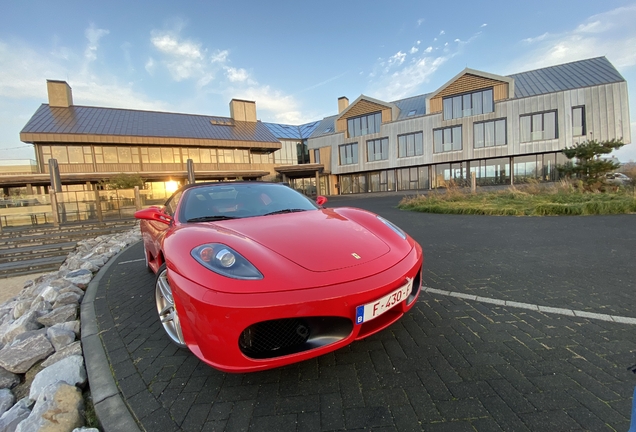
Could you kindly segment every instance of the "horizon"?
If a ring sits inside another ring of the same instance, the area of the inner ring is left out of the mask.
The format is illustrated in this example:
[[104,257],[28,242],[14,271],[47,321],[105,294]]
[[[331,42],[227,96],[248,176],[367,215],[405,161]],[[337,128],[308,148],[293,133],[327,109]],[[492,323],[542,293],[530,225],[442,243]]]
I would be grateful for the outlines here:
[[[417,2],[403,2],[393,5],[371,5],[361,2],[324,2],[319,6],[282,2],[271,5],[245,1],[221,8],[213,4],[184,3],[176,5],[169,2],[88,4],[68,1],[66,9],[41,0],[8,5],[0,21],[0,127],[0,160],[35,158],[32,145],[20,142],[19,133],[40,105],[47,102],[46,79],[66,81],[73,89],[74,105],[228,117],[230,99],[255,100],[259,121],[297,126],[338,114],[337,98],[345,95],[351,102],[363,95],[388,102],[433,92],[467,67],[492,74],[508,75],[605,55],[629,84],[636,75],[636,30],[629,24],[636,19],[636,3],[614,2],[599,4],[590,1],[538,2],[531,4],[511,4],[497,0],[485,6],[462,1],[462,13],[456,13],[457,4],[423,5]],[[630,144],[612,153],[622,162],[636,161],[636,145]],[[636,137],[636,94],[629,94],[631,134]],[[65,25],[50,26],[63,20]]]

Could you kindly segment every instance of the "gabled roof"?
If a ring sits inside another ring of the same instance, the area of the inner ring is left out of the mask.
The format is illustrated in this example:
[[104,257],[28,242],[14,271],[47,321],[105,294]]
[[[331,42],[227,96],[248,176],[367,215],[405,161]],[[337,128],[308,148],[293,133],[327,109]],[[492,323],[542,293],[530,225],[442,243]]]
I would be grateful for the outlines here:
[[476,70],[475,69],[465,68],[465,69],[452,78],[434,92],[428,95],[427,99],[429,100],[433,98],[443,91],[461,77],[465,75],[471,75],[496,81],[504,82],[508,83],[509,87],[509,94],[512,96],[514,93],[514,80],[509,77],[498,75]]
[[395,121],[399,111],[396,105],[392,103],[379,100],[362,94],[337,116],[335,119],[346,118],[349,111],[353,110],[359,102],[364,101],[384,107],[392,110],[392,117]]
[[33,137],[33,135],[48,134],[53,136],[58,134],[71,135],[103,135],[111,137],[146,137],[175,139],[216,140],[264,143],[280,143],[263,123],[235,121],[230,118],[222,117],[161,112],[83,106],[53,107],[43,103],[22,130],[20,136]]
[[321,121],[315,121],[313,122],[304,124],[299,126],[283,124],[271,123],[264,122],[263,124],[268,127],[268,128],[277,139],[304,139],[308,138],[320,122]]
[[625,81],[621,75],[605,57],[598,57],[539,69],[510,75],[515,81],[515,98],[531,96],[579,88]]

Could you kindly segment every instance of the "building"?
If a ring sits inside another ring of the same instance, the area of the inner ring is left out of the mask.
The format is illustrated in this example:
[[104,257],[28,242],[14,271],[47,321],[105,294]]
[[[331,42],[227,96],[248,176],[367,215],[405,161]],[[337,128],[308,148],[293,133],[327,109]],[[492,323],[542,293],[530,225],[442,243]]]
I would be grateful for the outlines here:
[[71,88],[64,81],[47,81],[49,103],[41,106],[21,131],[20,140],[34,145],[37,163],[37,174],[3,175],[0,180],[3,186],[43,187],[50,184],[48,159],[57,159],[64,188],[90,189],[100,181],[124,173],[140,174],[151,188],[164,188],[168,180],[186,182],[186,160],[193,159],[197,180],[258,179],[285,181],[308,194],[338,194],[437,188],[467,181],[474,172],[480,185],[518,183],[530,180],[549,181],[557,178],[556,165],[564,162],[563,148],[588,139],[606,140],[621,137],[625,143],[631,143],[627,87],[626,81],[606,58],[601,57],[505,76],[466,68],[434,92],[390,102],[382,101],[362,95],[350,104],[346,96],[338,99],[338,114],[299,126],[259,122],[255,102],[234,99],[230,103],[230,117],[223,117],[79,106],[73,104]]
[[323,163],[337,179],[340,193],[354,193],[435,188],[454,183],[465,183],[474,172],[479,185],[523,183],[529,179],[548,181],[557,179],[556,165],[567,161],[560,150],[589,139],[606,140],[622,138],[625,143],[631,143],[627,87],[626,81],[606,58],[599,57],[507,76],[466,69],[431,93],[391,102],[380,101],[363,95],[350,104],[346,98],[339,99],[339,114],[322,120],[308,139],[311,163]]

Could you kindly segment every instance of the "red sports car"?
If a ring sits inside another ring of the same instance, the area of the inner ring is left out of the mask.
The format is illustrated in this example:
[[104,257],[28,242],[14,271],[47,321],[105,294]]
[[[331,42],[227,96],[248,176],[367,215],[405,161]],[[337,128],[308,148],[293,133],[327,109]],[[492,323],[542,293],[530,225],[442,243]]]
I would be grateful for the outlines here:
[[384,218],[364,210],[349,208],[323,208],[326,198],[320,197],[314,202],[284,184],[259,182],[233,182],[229,183],[199,183],[186,186],[175,192],[162,208],[153,207],[138,211],[135,216],[140,219],[147,267],[157,274],[155,293],[159,318],[169,338],[179,346],[188,348],[199,358],[213,367],[228,372],[245,372],[269,369],[319,356],[382,330],[397,320],[414,305],[420,291],[423,256],[421,247],[402,230]]

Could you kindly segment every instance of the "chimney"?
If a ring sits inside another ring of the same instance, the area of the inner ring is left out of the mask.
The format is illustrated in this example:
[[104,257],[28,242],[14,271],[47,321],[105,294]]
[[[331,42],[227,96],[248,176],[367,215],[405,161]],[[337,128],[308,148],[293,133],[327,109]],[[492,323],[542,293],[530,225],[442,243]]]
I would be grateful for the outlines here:
[[64,81],[51,80],[47,80],[47,86],[49,105],[51,107],[68,107],[73,105],[72,94],[72,90],[68,84]]
[[249,101],[236,99],[232,99],[230,103],[230,114],[232,119],[236,121],[253,122],[257,122],[256,111],[256,106],[255,101]]
[[343,96],[343,97],[338,98],[338,110],[339,114],[343,112],[349,105],[349,101],[348,98]]

